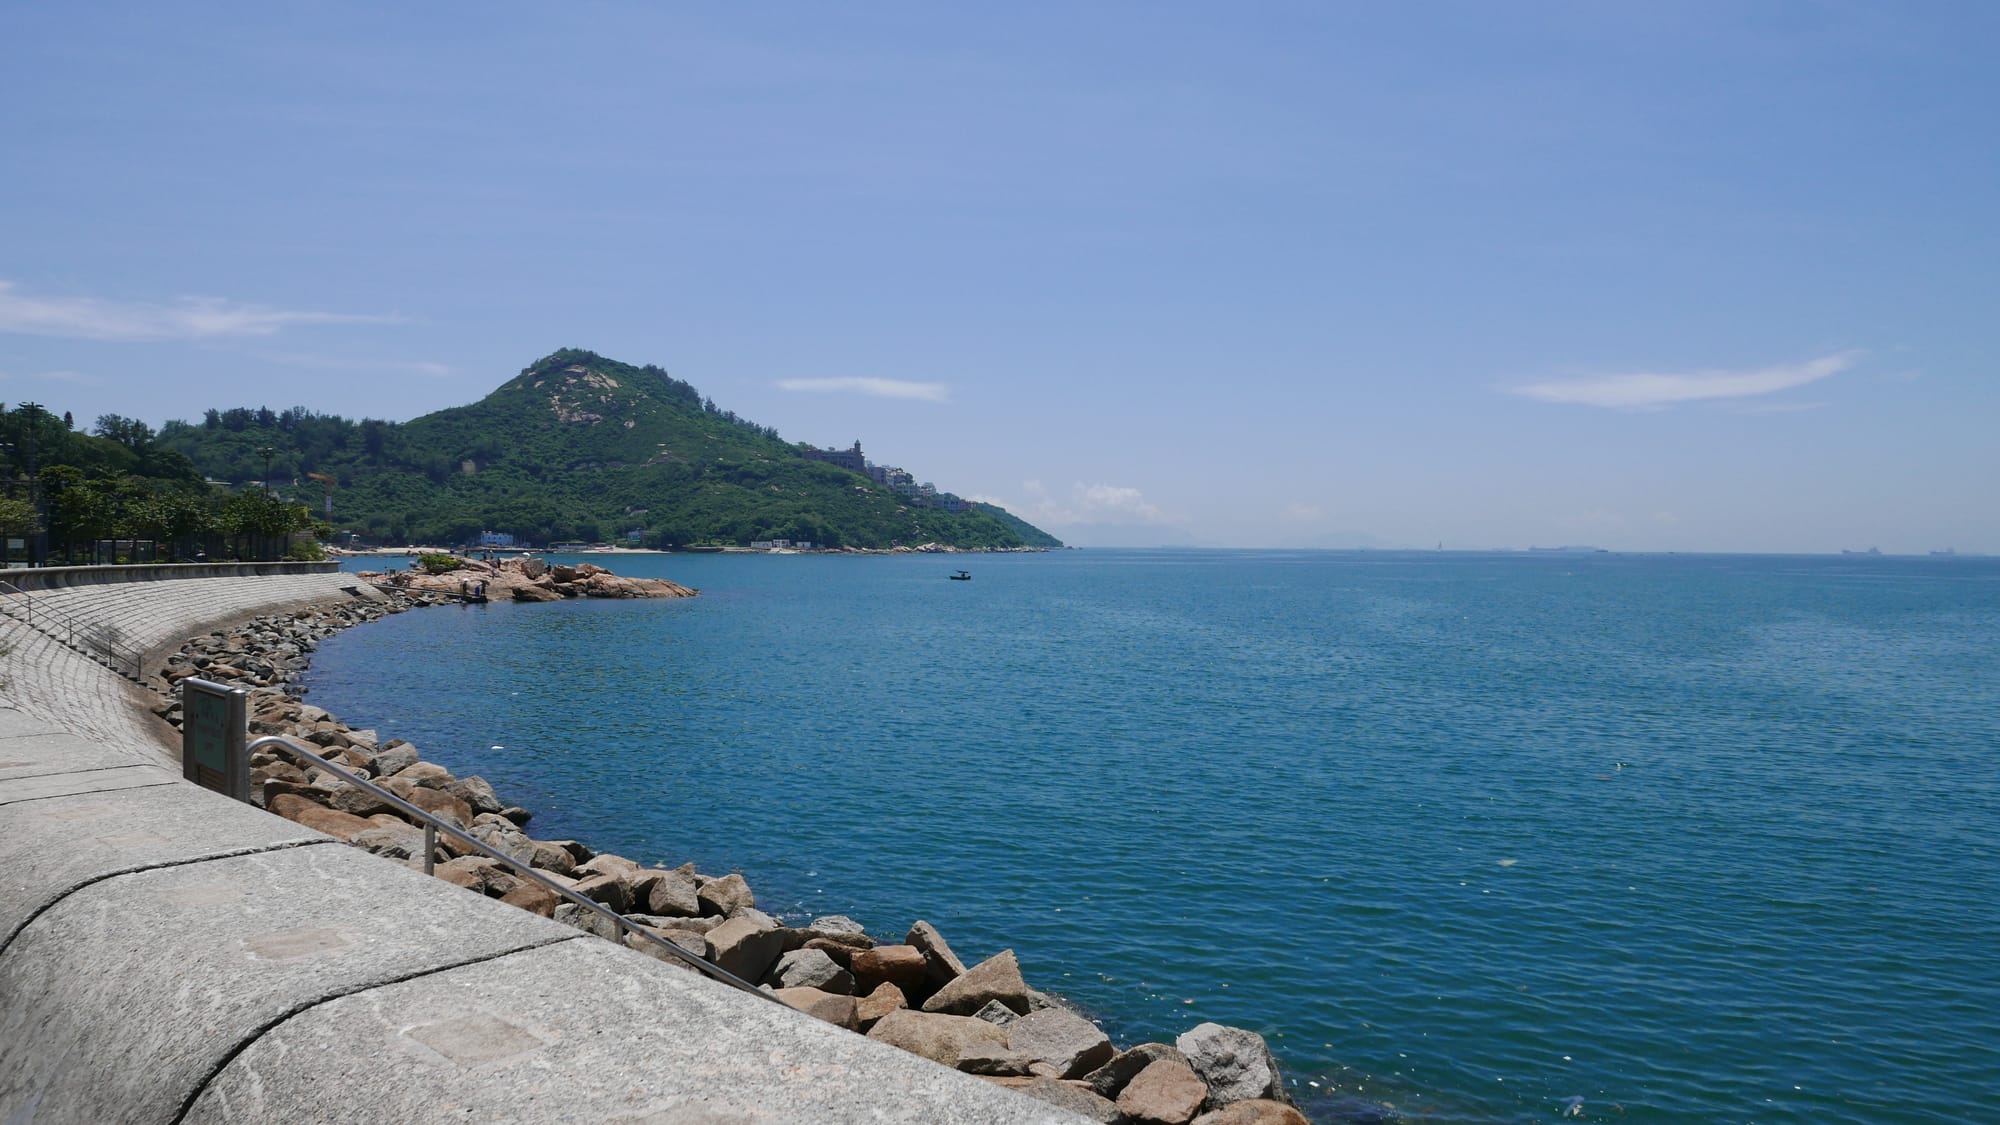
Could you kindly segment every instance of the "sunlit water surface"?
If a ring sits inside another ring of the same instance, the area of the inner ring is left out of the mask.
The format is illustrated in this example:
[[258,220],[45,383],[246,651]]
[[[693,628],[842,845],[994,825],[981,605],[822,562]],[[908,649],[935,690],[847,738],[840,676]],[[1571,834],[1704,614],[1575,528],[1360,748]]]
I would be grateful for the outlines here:
[[1334,1094],[1388,1104],[1413,1121],[1552,1121],[1580,1096],[1583,1120],[1631,1122],[1925,1122],[1995,1120],[2000,1071],[2000,560],[1090,551],[1025,557],[618,556],[593,560],[701,587],[699,599],[441,608],[403,614],[330,640],[314,661],[311,699],[354,724],[409,738],[432,758],[535,810],[534,835],[578,838],[642,861],[744,871],[765,907],[786,915],[847,912],[890,939],[919,917],[935,922],[968,961],[1012,946],[1032,983],[1080,1001],[1123,1043],[1171,1037],[1205,1019],[1265,1033],[1308,1109],[1332,1117]]

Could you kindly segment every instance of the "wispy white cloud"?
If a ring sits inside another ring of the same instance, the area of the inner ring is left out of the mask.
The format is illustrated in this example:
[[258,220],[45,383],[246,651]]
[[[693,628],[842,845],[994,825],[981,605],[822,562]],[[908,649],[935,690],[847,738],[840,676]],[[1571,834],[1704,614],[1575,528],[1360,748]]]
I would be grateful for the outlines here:
[[55,297],[24,295],[13,282],[0,281],[0,332],[81,339],[140,341],[271,335],[293,325],[344,323],[393,323],[399,318],[279,309],[209,297],[188,297],[165,303],[121,302],[81,296]]
[[880,397],[938,402],[947,401],[949,388],[943,383],[910,381],[868,377],[836,377],[808,379],[785,379],[777,381],[777,386],[785,390],[818,393],[851,393]]
[[1023,489],[1029,499],[1025,505],[1001,505],[1023,514],[1034,522],[1054,526],[1068,526],[1082,523],[1099,524],[1164,524],[1169,522],[1161,510],[1146,499],[1139,488],[1098,483],[1075,482],[1066,496],[1053,495],[1039,480],[1023,481]]
[[1770,394],[1809,384],[1846,370],[1861,358],[1859,351],[1844,351],[1801,363],[1748,370],[1709,370],[1679,373],[1634,373],[1601,375],[1541,382],[1513,388],[1513,393],[1543,401],[1630,410],[1655,409],[1693,401],[1743,398]]
[[1731,413],[1742,414],[1781,414],[1806,412],[1825,408],[1830,404],[1823,400],[1814,401],[1738,402],[1723,404],[1721,408]]
[[355,371],[376,371],[413,374],[434,378],[445,378],[457,373],[457,369],[449,365],[427,361],[350,359],[306,353],[260,351],[252,353],[253,357],[268,362],[315,369]]

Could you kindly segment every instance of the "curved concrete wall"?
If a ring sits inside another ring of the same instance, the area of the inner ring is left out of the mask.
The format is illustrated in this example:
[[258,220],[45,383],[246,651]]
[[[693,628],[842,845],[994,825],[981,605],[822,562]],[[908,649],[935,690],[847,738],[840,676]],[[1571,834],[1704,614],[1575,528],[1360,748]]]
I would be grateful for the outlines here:
[[[1080,1118],[354,849],[316,832],[182,782],[154,749],[120,737],[80,737],[74,725],[40,711],[87,717],[134,708],[127,683],[60,646],[34,646],[17,621],[0,618],[0,694],[15,706],[0,708],[0,1122],[396,1120],[735,1122],[1074,1122]],[[230,592],[146,582],[155,595],[98,615],[132,631],[184,636],[203,622],[270,611],[276,602],[342,596],[337,575],[180,579],[227,585]],[[284,584],[301,577],[317,579],[316,597]]]
[[192,578],[294,575],[338,573],[338,561],[317,562],[220,562],[19,568],[0,569],[0,579],[26,591],[45,590],[87,585],[101,585],[148,581],[168,581]]

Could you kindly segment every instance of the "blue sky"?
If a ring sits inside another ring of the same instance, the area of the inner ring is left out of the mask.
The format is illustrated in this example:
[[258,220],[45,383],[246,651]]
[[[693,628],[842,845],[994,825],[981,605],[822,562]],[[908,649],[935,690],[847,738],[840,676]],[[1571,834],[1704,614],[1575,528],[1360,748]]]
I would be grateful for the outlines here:
[[1712,4],[790,5],[420,4],[9,5],[0,16],[0,400],[163,421],[214,406],[259,404],[399,419],[477,399],[543,353],[569,345],[667,369],[786,438],[864,448],[952,491],[994,499],[1077,544],[1603,546],[1644,550],[2000,550],[1999,236],[1998,6],[1740,2]]

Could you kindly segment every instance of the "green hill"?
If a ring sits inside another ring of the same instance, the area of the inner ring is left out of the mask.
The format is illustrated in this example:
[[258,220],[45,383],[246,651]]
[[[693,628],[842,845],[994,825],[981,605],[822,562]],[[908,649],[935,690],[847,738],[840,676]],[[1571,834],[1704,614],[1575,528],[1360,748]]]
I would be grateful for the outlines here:
[[523,542],[623,540],[636,529],[647,546],[739,544],[778,537],[829,546],[883,547],[934,542],[964,547],[1060,546],[1059,541],[996,507],[975,504],[958,513],[917,505],[859,473],[808,459],[773,430],[736,417],[656,366],[637,367],[569,348],[538,361],[475,404],[438,411],[400,424],[291,410],[209,410],[200,422],[168,422],[157,444],[185,455],[207,477],[239,483],[267,475],[286,493],[319,508],[324,486],[307,473],[335,478],[333,526],[384,542],[464,542],[482,531],[508,532]]

